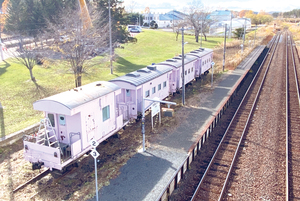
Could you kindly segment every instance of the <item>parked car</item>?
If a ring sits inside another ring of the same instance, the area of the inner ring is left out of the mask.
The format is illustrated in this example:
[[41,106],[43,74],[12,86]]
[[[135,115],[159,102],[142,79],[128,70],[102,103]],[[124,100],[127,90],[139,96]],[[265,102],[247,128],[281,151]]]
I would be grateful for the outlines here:
[[131,32],[131,29],[135,29],[139,30],[140,33],[142,30],[142,28],[140,26],[136,25],[128,25],[127,27],[129,32]]
[[134,28],[130,29],[130,32],[133,33],[140,33],[140,30],[136,29],[137,28]]

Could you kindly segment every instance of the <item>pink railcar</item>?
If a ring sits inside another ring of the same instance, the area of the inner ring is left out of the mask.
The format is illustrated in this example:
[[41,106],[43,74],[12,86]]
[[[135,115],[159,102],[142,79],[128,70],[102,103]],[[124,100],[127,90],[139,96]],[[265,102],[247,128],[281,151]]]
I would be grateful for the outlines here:
[[201,76],[201,74],[207,74],[209,70],[211,67],[211,63],[213,60],[213,50],[206,48],[199,48],[199,49],[192,51],[186,55],[192,55],[198,57],[197,62],[195,66],[195,77],[197,78]]
[[[165,98],[169,95],[169,80],[172,75],[172,67],[165,65],[152,65],[145,68],[132,72],[120,77],[110,80],[110,82],[114,83],[122,88],[122,92],[118,95],[117,99],[119,111],[123,114],[123,116],[130,119],[134,119],[138,118],[138,115],[142,113],[142,102],[143,98],[153,98],[155,97],[161,100]],[[147,101],[145,104],[145,108],[149,107],[150,102]]]
[[33,105],[34,109],[45,112],[45,118],[41,122],[40,130],[37,134],[25,137],[24,144],[25,149],[24,154],[25,159],[33,163],[33,167],[39,167],[43,165],[50,168],[61,170],[82,155],[91,149],[90,141],[93,139],[101,142],[119,130],[127,123],[123,118],[122,114],[118,113],[116,98],[121,92],[120,87],[110,82],[103,81],[99,81],[77,88],[37,101]]
[[[90,144],[90,140],[96,140],[100,143],[124,127],[130,120],[139,118],[142,111],[142,104],[143,98],[157,98],[161,100],[165,98],[169,95],[179,90],[182,86],[182,57],[178,56],[160,63],[154,64],[109,81],[99,81],[58,94],[35,102],[33,106],[35,110],[39,110],[44,112],[45,118],[41,120],[40,128],[38,133],[24,137],[24,157],[33,164],[33,169],[39,168],[43,165],[52,169],[62,170],[66,167],[74,162],[81,156],[86,153],[92,148]],[[206,74],[211,66],[213,50],[200,48],[185,55],[184,61],[185,69],[185,85],[202,74]],[[147,109],[151,103],[145,100],[145,108]]]

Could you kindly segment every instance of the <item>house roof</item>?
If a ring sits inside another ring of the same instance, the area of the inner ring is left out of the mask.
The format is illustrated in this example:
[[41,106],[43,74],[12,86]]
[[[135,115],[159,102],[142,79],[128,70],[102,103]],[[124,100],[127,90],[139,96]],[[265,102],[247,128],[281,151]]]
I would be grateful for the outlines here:
[[175,15],[171,14],[160,14],[159,17],[160,22],[161,21],[166,21],[177,20],[181,20],[183,19]]
[[[120,87],[111,82],[103,81],[98,81],[89,84],[60,93],[34,102],[33,105],[34,109],[42,111],[71,115],[72,111],[71,110],[80,106],[88,102],[96,99],[106,95],[119,89]],[[61,110],[57,112],[58,108]]]
[[[159,18],[160,21],[170,21],[183,20],[187,15],[178,11],[174,10],[172,10],[167,13],[163,14],[157,14]],[[154,13],[146,13],[148,14],[143,14],[147,16],[152,16],[156,14]]]
[[231,18],[231,11],[227,10],[215,10],[217,11],[213,11],[208,17],[208,19],[215,19],[217,18],[218,20],[229,19]]
[[230,16],[231,15],[231,11],[227,10],[218,10],[214,11],[209,15],[214,16],[212,15],[219,16]]
[[172,71],[172,67],[165,65],[150,65],[145,68],[140,69],[136,71],[129,73],[123,76],[118,77],[111,80],[109,82],[121,81],[129,83],[135,86],[139,86],[162,75],[170,71]]

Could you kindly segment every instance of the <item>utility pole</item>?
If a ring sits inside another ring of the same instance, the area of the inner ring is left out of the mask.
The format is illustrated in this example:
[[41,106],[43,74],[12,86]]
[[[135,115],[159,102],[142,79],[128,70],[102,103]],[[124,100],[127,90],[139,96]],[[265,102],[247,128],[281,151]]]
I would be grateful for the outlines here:
[[200,47],[202,47],[202,41],[203,27],[203,17],[202,15],[201,28],[201,32],[200,43]]
[[224,43],[223,59],[223,73],[224,71],[225,65],[225,61],[226,47],[226,36],[227,28],[227,24],[225,24],[225,30]]
[[244,28],[243,41],[242,48],[242,52],[243,54],[244,46],[245,39],[246,27],[246,19],[245,17]]
[[109,2],[109,30],[110,40],[109,38],[110,44],[110,66],[111,74],[113,74],[112,58],[112,40],[111,25],[111,7],[110,0],[109,0],[108,4]]
[[[1,58],[2,60],[1,61],[3,61],[4,60],[4,55],[3,55],[3,46],[2,45],[4,45],[2,44],[2,39],[0,38],[0,54],[1,54]],[[0,32],[1,33],[1,32]],[[1,34],[0,35],[1,35]],[[1,104],[0,104],[1,105]]]
[[230,15],[231,19],[230,26],[229,35],[229,39],[231,39],[232,33],[232,12],[230,10]]
[[173,17],[172,21],[173,33],[174,31],[174,10],[173,8],[173,12],[172,19]]
[[254,40],[254,47],[255,45],[256,35],[257,27],[257,23],[256,25],[255,33]]
[[184,27],[182,27],[181,31],[182,29],[182,103],[184,106],[185,102],[185,78],[184,80],[185,75],[184,72],[185,74],[184,65]]

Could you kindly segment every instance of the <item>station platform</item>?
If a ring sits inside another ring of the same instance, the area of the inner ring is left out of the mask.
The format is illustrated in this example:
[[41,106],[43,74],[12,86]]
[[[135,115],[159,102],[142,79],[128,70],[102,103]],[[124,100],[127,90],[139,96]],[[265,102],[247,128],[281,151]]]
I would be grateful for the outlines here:
[[[223,107],[224,103],[232,94],[252,66],[254,64],[265,48],[265,46],[258,46],[235,70],[223,74],[219,81],[214,84],[212,91],[202,102],[192,107],[186,107],[182,108],[188,115],[187,119],[183,119],[180,125],[173,133],[165,133],[163,138],[151,143],[151,147],[147,148],[145,152],[141,153],[136,153],[120,170],[120,174],[117,178],[110,180],[110,185],[103,187],[99,192],[99,200],[104,201],[140,201],[145,200],[150,201],[154,201],[158,199],[176,172],[181,166],[188,154],[195,144],[200,135],[209,125],[215,117],[215,113]],[[91,201],[97,199],[94,197]]]

